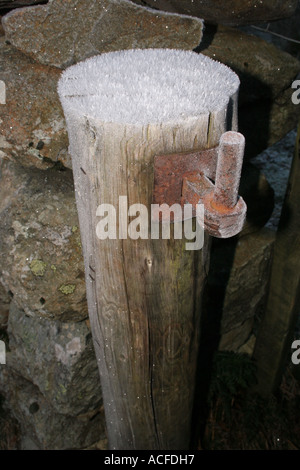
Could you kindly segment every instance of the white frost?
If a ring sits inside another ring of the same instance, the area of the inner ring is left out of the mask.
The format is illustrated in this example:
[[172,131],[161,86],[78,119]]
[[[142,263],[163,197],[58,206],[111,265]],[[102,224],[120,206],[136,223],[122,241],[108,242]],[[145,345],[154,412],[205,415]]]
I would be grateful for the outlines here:
[[136,49],[108,53],[93,57],[68,68],[61,76],[58,87],[59,94],[65,113],[74,112],[80,115],[99,119],[104,122],[111,122],[133,124],[146,124],[178,120],[223,109],[227,105],[229,98],[239,89],[239,78],[230,68],[201,54],[190,51],[167,49]]

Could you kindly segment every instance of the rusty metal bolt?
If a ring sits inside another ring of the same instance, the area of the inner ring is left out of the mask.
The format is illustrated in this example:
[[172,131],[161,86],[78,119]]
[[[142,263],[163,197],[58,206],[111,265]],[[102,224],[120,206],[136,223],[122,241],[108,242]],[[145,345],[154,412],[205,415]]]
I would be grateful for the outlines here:
[[217,209],[231,209],[236,206],[238,198],[238,194],[245,144],[245,137],[240,133],[232,131],[228,131],[221,136],[219,145],[214,194],[212,204]]
[[[182,206],[190,203],[194,208],[193,216],[196,216],[196,204],[204,204],[204,220],[197,220],[212,237],[227,238],[235,235],[242,230],[245,219],[247,207],[243,199],[238,194],[245,143],[245,137],[238,132],[228,131],[221,136],[218,147],[195,152],[178,154],[156,156],[154,168],[155,172],[154,187],[154,201],[159,204],[166,203],[170,205],[180,202]],[[215,184],[210,181],[215,179]]]
[[233,236],[240,232],[243,226],[246,214],[246,205],[242,198],[238,196],[238,192],[242,167],[245,143],[245,139],[243,135],[237,132],[230,131],[225,133],[221,136],[218,151],[218,156],[214,190],[204,196],[203,201],[205,209],[205,226],[208,232],[215,237],[226,238]]

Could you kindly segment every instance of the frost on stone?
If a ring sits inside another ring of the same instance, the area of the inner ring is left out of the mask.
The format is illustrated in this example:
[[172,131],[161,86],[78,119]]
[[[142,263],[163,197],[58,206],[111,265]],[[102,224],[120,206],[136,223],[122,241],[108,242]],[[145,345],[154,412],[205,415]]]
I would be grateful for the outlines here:
[[163,49],[129,50],[112,52],[93,57],[68,68],[61,76],[58,87],[59,95],[65,112],[98,119],[104,122],[111,122],[144,125],[157,122],[180,121],[186,118],[221,110],[226,107],[229,99],[239,89],[239,78],[230,68],[201,54],[190,51]]

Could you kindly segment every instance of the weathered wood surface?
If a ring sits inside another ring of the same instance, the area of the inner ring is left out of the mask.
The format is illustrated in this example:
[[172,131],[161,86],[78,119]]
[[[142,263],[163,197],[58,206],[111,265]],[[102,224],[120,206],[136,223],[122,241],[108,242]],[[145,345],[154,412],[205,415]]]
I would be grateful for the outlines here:
[[73,112],[66,116],[72,157],[75,187],[85,265],[89,314],[101,379],[109,445],[110,449],[189,449],[190,445],[200,327],[202,291],[209,261],[209,238],[205,237],[203,250],[189,251],[185,249],[186,240],[161,240],[121,238],[101,240],[97,239],[96,228],[99,219],[96,215],[97,207],[103,203],[111,204],[117,209],[119,205],[119,196],[127,196],[129,206],[135,203],[144,204],[149,210],[152,201],[154,177],[153,162],[155,155],[207,148],[217,145],[223,132],[230,129],[236,130],[237,93],[230,100],[230,113],[225,109],[174,122],[143,125],[106,122],[97,119],[80,116]]
[[[203,255],[207,256],[208,247],[200,251],[185,251],[185,240],[98,240],[95,233],[97,207],[102,200],[118,207],[118,195],[128,195],[128,205],[138,202],[150,206],[152,198],[153,181],[152,158],[157,153],[192,147],[196,129],[185,139],[183,133],[174,148],[172,129],[146,128],[138,130],[106,124],[97,130],[90,121],[85,128],[91,125],[97,139],[84,135],[80,137],[86,141],[87,154],[73,160],[79,218],[81,222],[83,249],[85,255],[87,291],[91,324],[94,336],[96,356],[99,360],[100,373],[110,447],[116,449],[188,449],[190,444],[191,414],[193,407],[199,333],[200,307],[205,270]],[[202,127],[204,136],[207,129]]]
[[260,393],[267,395],[275,391],[280,383],[285,365],[291,351],[291,346],[296,323],[299,315],[300,301],[300,189],[299,181],[300,177],[300,126],[299,124],[296,149],[292,165],[284,203],[274,249],[274,256],[271,275],[269,295],[265,313],[258,333],[254,355],[258,368],[258,389]]

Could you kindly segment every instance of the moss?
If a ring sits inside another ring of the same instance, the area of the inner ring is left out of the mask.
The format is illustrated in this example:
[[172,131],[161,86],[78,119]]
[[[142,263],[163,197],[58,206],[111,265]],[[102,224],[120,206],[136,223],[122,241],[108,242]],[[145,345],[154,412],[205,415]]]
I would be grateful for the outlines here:
[[34,332],[33,332],[28,328],[24,328],[22,332],[22,340],[25,348],[27,352],[31,353],[35,348],[35,342],[36,336]]
[[78,228],[75,224],[74,227],[73,225],[71,230],[73,234],[74,233],[77,232]]
[[30,264],[30,269],[32,273],[36,276],[44,276],[47,265],[46,263],[41,260],[37,259],[34,259]]
[[64,384],[60,383],[58,386],[56,393],[55,400],[61,401],[63,396],[65,396],[67,392],[67,389]]
[[75,290],[76,286],[72,284],[65,284],[61,286],[60,286],[59,290],[65,295],[67,295],[72,294]]
[[300,384],[293,375],[289,357],[281,384],[273,395],[261,396],[256,391],[257,380],[255,362],[248,356],[228,351],[219,351],[214,355],[210,378],[211,382],[208,397],[209,412],[205,413],[207,417],[206,426],[199,447],[204,450],[300,450],[299,425],[299,410]]
[[67,391],[66,387],[62,384],[59,385],[60,389],[60,394],[61,394],[65,395],[67,392]]
[[57,269],[55,265],[52,264],[50,267],[52,271],[53,269],[53,272],[56,272]]

